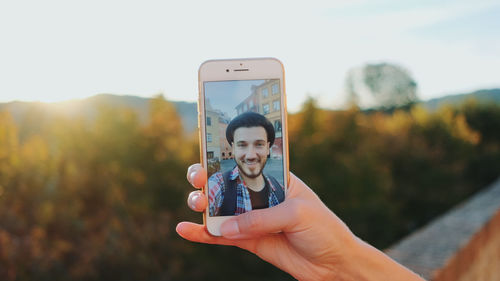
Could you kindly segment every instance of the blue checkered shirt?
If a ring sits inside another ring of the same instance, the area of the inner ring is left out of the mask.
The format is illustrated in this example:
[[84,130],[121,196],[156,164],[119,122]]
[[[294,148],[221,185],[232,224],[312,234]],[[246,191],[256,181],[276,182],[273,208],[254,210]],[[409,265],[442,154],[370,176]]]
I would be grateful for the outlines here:
[[[224,189],[225,189],[223,176],[222,172],[216,172],[208,179],[209,211],[210,216],[219,216],[224,197]],[[236,193],[236,207],[235,216],[252,210],[252,206],[249,192],[243,180],[239,175],[239,170],[237,165],[232,171],[229,177],[230,180],[237,180]],[[276,194],[276,188],[283,188],[281,185],[277,187],[273,185],[272,181],[266,176],[264,176],[265,180],[269,183],[270,190],[269,191],[269,207],[277,205],[280,203]]]

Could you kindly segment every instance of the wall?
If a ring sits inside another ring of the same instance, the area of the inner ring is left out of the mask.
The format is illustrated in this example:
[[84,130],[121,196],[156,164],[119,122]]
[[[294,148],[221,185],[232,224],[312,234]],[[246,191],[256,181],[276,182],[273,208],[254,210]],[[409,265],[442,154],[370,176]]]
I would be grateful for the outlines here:
[[463,281],[500,280],[500,179],[422,228],[416,231],[386,250],[387,254],[400,263],[411,269],[428,280],[439,281]]

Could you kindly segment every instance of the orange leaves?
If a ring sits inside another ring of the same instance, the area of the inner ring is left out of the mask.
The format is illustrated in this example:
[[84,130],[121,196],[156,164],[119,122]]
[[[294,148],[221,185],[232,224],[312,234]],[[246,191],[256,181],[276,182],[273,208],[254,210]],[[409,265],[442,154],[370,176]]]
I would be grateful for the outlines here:
[[[201,218],[185,207],[185,196],[191,190],[185,178],[186,167],[199,158],[196,136],[186,134],[174,106],[161,96],[150,101],[149,118],[140,119],[130,110],[107,105],[99,107],[91,118],[66,117],[48,118],[43,110],[33,111],[17,125],[7,113],[0,113],[0,280],[55,280],[124,279],[140,280],[169,279],[193,279],[197,276],[220,276],[219,265],[227,265],[227,252],[190,245],[174,237],[174,225],[182,217]],[[473,168],[477,167],[478,175],[488,170],[495,176],[500,172],[494,169],[498,156],[497,109],[484,109],[471,105],[464,110],[451,109],[429,112],[420,107],[392,112],[363,112],[357,108],[335,111],[321,109],[311,98],[299,113],[289,115],[290,166],[292,170],[313,188],[327,205],[345,219],[356,234],[381,247],[386,246],[409,230],[409,226],[417,226],[474,190]],[[211,265],[197,272],[186,270],[199,261],[201,257],[210,256]],[[248,257],[239,258],[234,251],[234,263],[246,263]],[[488,146],[481,154],[485,139]]]
[[[313,100],[308,100],[299,113],[289,116],[290,163],[292,171],[309,183],[326,203],[335,211],[346,218],[355,232],[363,236],[372,238],[371,242],[383,246],[396,238],[395,233],[405,232],[408,225],[419,225],[463,198],[477,188],[483,187],[471,184],[475,171],[476,162],[495,163],[487,166],[500,165],[499,151],[489,153],[488,157],[484,155],[481,139],[484,134],[494,136],[494,129],[478,130],[474,128],[491,128],[483,124],[494,124],[496,119],[486,116],[495,116],[495,109],[471,109],[443,108],[433,113],[418,105],[409,108],[392,111],[361,111],[356,108],[336,111],[320,109]],[[372,229],[365,226],[368,220],[378,221]],[[490,168],[492,175],[497,176],[500,171]],[[393,230],[389,231],[376,230],[380,227]],[[478,119],[471,124],[471,116]],[[423,209],[428,210],[424,212],[415,211]],[[487,147],[496,147],[490,143]]]

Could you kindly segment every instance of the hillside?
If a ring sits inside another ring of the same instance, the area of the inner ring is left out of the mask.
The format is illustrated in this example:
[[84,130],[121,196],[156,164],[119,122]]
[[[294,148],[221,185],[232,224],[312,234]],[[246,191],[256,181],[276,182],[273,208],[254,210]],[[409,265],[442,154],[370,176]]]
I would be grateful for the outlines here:
[[435,110],[441,106],[448,104],[449,105],[459,105],[468,100],[469,99],[474,99],[480,103],[489,103],[491,102],[500,104],[500,89],[484,89],[476,91],[470,93],[466,93],[446,96],[429,100],[424,102],[423,103],[426,108],[430,110]]
[[[53,103],[29,102],[16,101],[7,103],[0,103],[0,111],[4,110],[10,112],[16,121],[20,123],[26,112],[34,110],[50,113],[53,112],[58,112],[70,117],[84,116],[88,118],[93,118],[97,111],[98,105],[104,105],[119,108],[129,108],[135,111],[138,117],[142,122],[146,122],[148,117],[148,106],[150,98],[133,96],[106,94],[100,94],[80,100],[73,100]],[[421,102],[428,110],[434,110],[446,104],[453,105],[459,105],[467,100],[472,98],[476,100],[480,103],[490,103],[488,102],[500,103],[500,89],[484,89],[473,92],[454,95],[450,95]],[[176,108],[183,122],[183,126],[186,132],[194,132],[197,128],[197,107],[196,103],[192,102],[172,101]]]
[[[133,96],[124,96],[108,94],[101,94],[80,100],[73,100],[53,103],[29,102],[16,101],[7,103],[0,103],[0,111],[6,111],[10,112],[16,122],[20,122],[26,112],[34,110],[50,113],[51,112],[57,112],[70,117],[84,116],[87,118],[93,118],[95,115],[99,106],[110,106],[118,108],[129,108],[136,112],[139,119],[143,122],[147,121],[148,115],[149,98]],[[193,132],[197,127],[197,107],[196,103],[172,101],[183,122],[183,126],[186,132]]]

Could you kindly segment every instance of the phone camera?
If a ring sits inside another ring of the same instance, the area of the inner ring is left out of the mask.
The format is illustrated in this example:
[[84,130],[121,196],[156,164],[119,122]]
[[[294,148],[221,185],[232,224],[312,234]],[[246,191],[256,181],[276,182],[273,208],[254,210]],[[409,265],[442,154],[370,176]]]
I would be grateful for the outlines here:
[[226,69],[226,72],[229,72],[229,69]]

